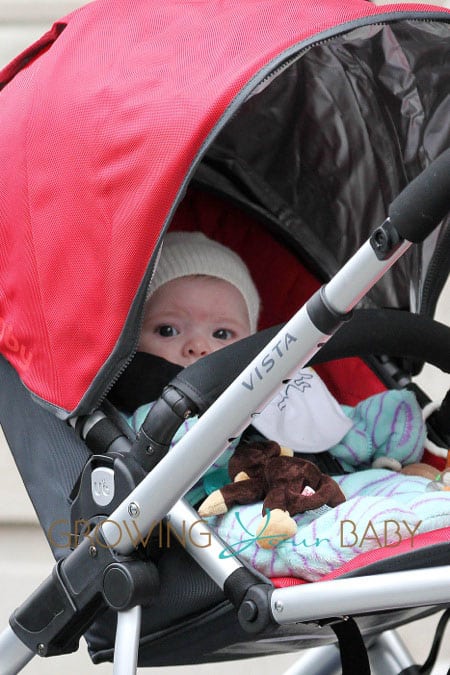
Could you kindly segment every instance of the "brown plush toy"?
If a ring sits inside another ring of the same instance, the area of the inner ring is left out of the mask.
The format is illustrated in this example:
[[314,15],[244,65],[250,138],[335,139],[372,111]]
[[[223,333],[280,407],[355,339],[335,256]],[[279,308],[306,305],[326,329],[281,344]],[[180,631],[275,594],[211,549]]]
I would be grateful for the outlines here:
[[325,505],[334,507],[344,502],[345,498],[337,483],[329,476],[322,473],[316,465],[293,455],[292,451],[270,440],[239,445],[230,460],[228,469],[233,482],[214,492],[200,505],[199,516],[204,517],[225,514],[234,504],[246,504],[263,501],[263,518],[257,529],[258,543],[262,548],[272,548],[282,541],[295,535],[298,526],[291,516]]

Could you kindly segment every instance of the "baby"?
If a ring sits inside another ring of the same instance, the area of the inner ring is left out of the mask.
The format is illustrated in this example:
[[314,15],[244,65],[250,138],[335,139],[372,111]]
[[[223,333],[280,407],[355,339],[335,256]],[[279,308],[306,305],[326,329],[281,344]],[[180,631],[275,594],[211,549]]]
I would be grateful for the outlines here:
[[[206,355],[250,335],[256,331],[260,307],[260,299],[254,283],[246,266],[239,256],[228,248],[208,238],[200,232],[175,232],[167,234],[146,303],[139,350],[157,356],[184,368]],[[342,406],[342,411],[351,421],[351,429],[330,451],[339,461],[345,471],[353,471],[371,467],[375,459],[379,465],[399,470],[403,464],[419,461],[423,451],[424,427],[420,409],[412,392],[392,391],[367,399],[354,408]],[[228,482],[227,466],[237,441],[221,455],[204,477],[188,494],[189,501],[195,505],[209,492]],[[140,428],[152,404],[145,404],[136,410],[129,422],[136,431]],[[173,440],[175,444],[197,419],[185,420]]]
[[138,350],[159,356],[172,363],[185,367],[204,356],[254,333],[257,326],[260,304],[258,293],[247,268],[239,256],[228,248],[198,232],[173,232],[166,236],[161,257],[150,287],[150,294],[146,303],[143,325]]

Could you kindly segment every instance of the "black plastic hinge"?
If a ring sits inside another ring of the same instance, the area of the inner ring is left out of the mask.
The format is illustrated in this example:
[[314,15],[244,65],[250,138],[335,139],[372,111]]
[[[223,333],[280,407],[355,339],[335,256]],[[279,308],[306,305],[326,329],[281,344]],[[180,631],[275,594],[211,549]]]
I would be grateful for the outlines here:
[[247,568],[243,567],[238,569],[229,576],[224,585],[224,593],[237,610],[239,623],[244,630],[248,633],[255,634],[261,632],[271,625],[276,625],[271,610],[271,595],[273,591],[272,584]]
[[389,218],[387,218],[382,225],[377,228],[372,234],[369,240],[377,258],[382,261],[389,259],[394,254],[404,241],[398,231]]

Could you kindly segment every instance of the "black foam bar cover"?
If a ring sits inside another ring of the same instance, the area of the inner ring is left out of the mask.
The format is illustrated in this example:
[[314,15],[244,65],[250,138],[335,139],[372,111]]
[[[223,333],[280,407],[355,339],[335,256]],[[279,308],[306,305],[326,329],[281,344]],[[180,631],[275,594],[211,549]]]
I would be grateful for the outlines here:
[[419,243],[425,239],[450,211],[450,148],[444,152],[406,187],[394,200],[389,209],[389,218],[398,231],[402,238],[414,243]]
[[339,330],[311,360],[310,365],[335,359],[358,356],[386,355],[392,357],[411,357],[435,366],[444,372],[450,373],[450,327],[427,317],[396,309],[355,310],[353,319],[343,324]]
[[[429,318],[394,309],[356,310],[351,320],[345,323],[311,360],[309,366],[336,359],[357,356],[387,355],[393,357],[414,357],[436,366],[445,372],[450,372],[450,328]],[[187,394],[196,404],[200,411],[205,411],[276,334],[282,326],[277,326],[265,330],[209,355],[184,369],[172,380],[171,384]]]

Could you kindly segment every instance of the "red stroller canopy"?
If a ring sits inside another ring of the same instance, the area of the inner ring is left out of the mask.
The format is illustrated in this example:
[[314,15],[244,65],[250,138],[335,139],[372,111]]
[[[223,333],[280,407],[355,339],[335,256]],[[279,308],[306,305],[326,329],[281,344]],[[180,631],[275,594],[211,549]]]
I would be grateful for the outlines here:
[[1,211],[0,348],[31,392],[54,407],[57,414],[94,407],[131,357],[137,338],[137,326],[149,278],[149,264],[157,244],[176,207],[194,167],[216,133],[273,65],[282,63],[285,51],[336,30],[354,27],[354,21],[375,23],[387,15],[394,21],[397,13],[413,12],[416,17],[444,10],[426,5],[377,6],[362,0],[301,3],[296,0],[198,2],[99,0],[64,17],[45,36],[0,73],[2,85],[0,120],[0,205]]

